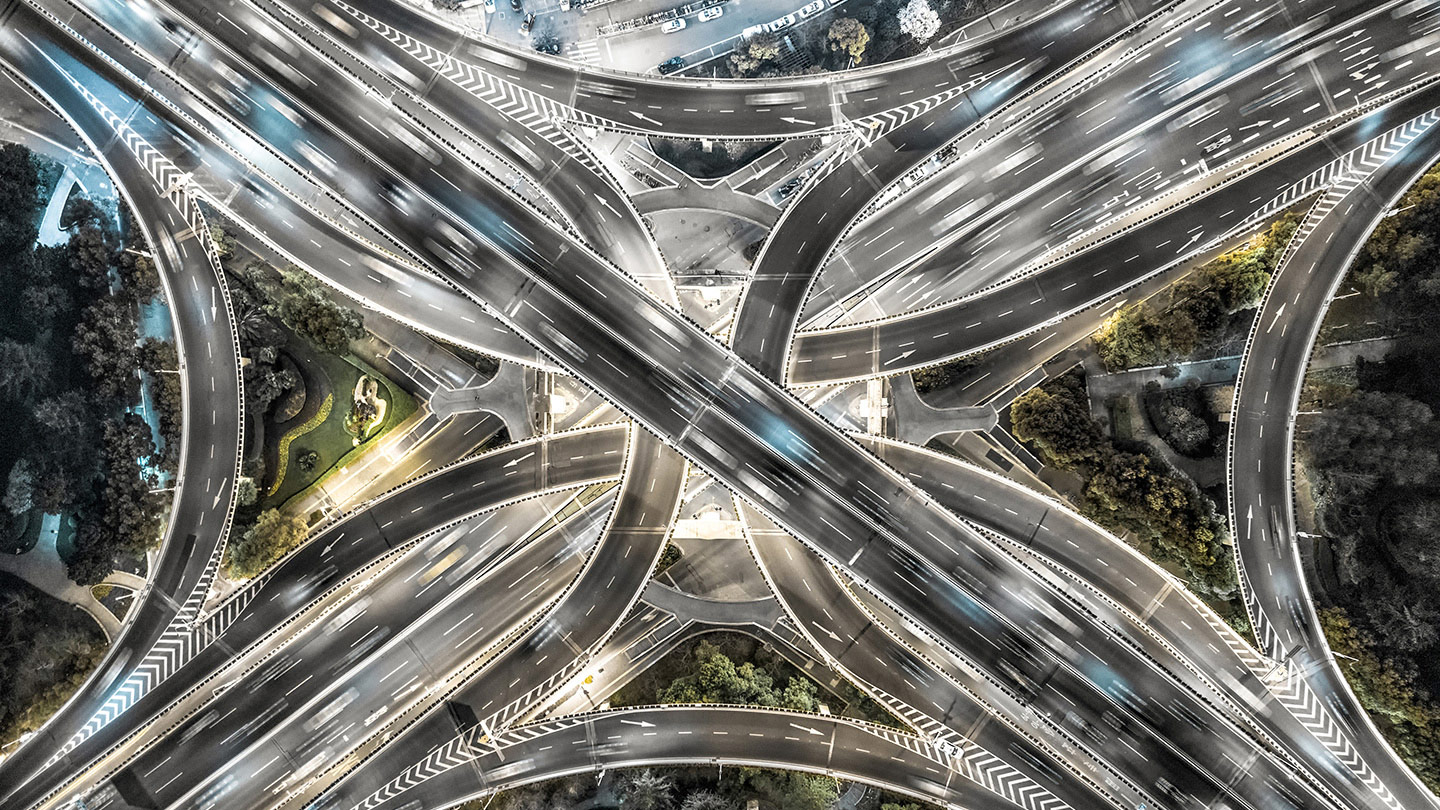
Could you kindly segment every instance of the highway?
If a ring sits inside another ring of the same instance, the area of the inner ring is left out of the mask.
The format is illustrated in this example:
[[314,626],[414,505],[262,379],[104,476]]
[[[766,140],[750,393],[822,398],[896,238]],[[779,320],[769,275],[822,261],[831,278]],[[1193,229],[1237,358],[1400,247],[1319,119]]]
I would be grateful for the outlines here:
[[123,629],[98,669],[105,677],[90,680],[7,763],[7,769],[35,769],[57,762],[61,768],[73,764],[65,753],[106,718],[101,714],[115,705],[106,687],[142,689],[171,668],[166,654],[147,656],[164,638],[193,617],[218,567],[219,553],[227,537],[242,440],[242,402],[236,344],[225,287],[218,265],[212,261],[208,233],[194,231],[200,217],[191,197],[167,186],[174,167],[156,167],[145,152],[136,153],[112,136],[110,124],[85,103],[72,87],[51,87],[43,98],[54,108],[75,112],[66,119],[120,188],[133,192],[125,195],[158,270],[173,321],[182,385],[185,418],[176,491],[162,547],[149,574],[149,590],[137,596]]
[[[203,648],[169,679],[142,697],[121,720],[99,730],[71,752],[68,765],[38,771],[28,760],[12,757],[1,763],[7,789],[0,802],[29,805],[60,787],[83,767],[125,740],[163,713],[177,698],[230,664],[237,656],[286,627],[288,621],[308,609],[324,608],[323,598],[331,598],[396,549],[483,512],[537,498],[535,519],[562,503],[547,495],[619,479],[628,431],[622,426],[606,426],[515,444],[431,474],[364,505],[313,534],[311,541],[265,576],[221,605],[199,630]],[[512,532],[526,521],[516,520]],[[476,564],[484,563],[477,549]]]
[[[58,803],[56,788],[93,795],[95,781],[69,780],[75,762],[92,763],[114,794],[142,791],[177,806],[271,806],[293,792],[368,807],[393,801],[392,781],[424,771],[432,795],[460,796],[522,773],[529,779],[626,762],[723,760],[726,741],[706,740],[705,753],[627,736],[617,713],[582,721],[617,730],[600,742],[490,768],[483,747],[575,680],[636,600],[677,510],[687,461],[720,481],[775,524],[773,548],[820,553],[775,577],[777,590],[798,595],[792,575],[820,584],[875,655],[837,658],[861,681],[915,709],[920,693],[951,698],[939,726],[967,717],[981,747],[1078,807],[1106,802],[1080,774],[1105,772],[1106,789],[1176,807],[1194,801],[1255,808],[1376,806],[1409,789],[1402,806],[1428,806],[1434,799],[1389,772],[1368,784],[1343,767],[1284,701],[1267,701],[1255,675],[1219,677],[1244,651],[1218,649],[1183,623],[1196,605],[1166,598],[1164,576],[1134,555],[1115,573],[1094,543],[1062,545],[1095,531],[1060,510],[1035,517],[1032,493],[970,474],[964,493],[926,492],[926,483],[957,472],[903,447],[858,444],[781,387],[794,320],[824,258],[885,183],[866,182],[852,204],[833,186],[838,221],[824,226],[815,190],[869,172],[869,149],[888,150],[887,183],[999,107],[1024,82],[1079,81],[1060,69],[1101,41],[1157,35],[1129,4],[1059,4],[1049,15],[985,43],[995,50],[960,68],[935,55],[861,72],[783,84],[719,84],[702,103],[694,85],[574,71],[558,94],[583,116],[597,94],[615,109],[641,96],[669,117],[682,102],[696,129],[724,131],[735,100],[760,89],[819,106],[813,94],[882,76],[887,90],[835,107],[892,126],[851,160],[845,151],[788,211],[760,262],[782,262],[777,246],[798,238],[793,280],[767,271],[746,297],[733,352],[670,309],[652,239],[625,202],[572,226],[564,219],[594,192],[618,193],[579,158],[561,143],[545,153],[556,172],[535,180],[536,197],[511,186],[476,145],[489,142],[454,113],[472,101],[446,79],[409,86],[404,69],[360,67],[337,24],[316,52],[304,13],[277,6],[175,4],[158,12],[181,26],[181,45],[159,43],[155,18],[94,0],[139,51],[110,38],[60,0],[43,6],[93,32],[82,41],[23,1],[4,6],[0,56],[41,88],[94,87],[101,96],[56,106],[126,110],[155,90],[145,114],[207,143],[226,132],[229,183],[261,169],[251,195],[286,194],[317,238],[308,263],[331,266],[324,248],[398,253],[396,290],[421,277],[455,304],[447,328],[463,334],[474,309],[540,350],[532,361],[562,367],[636,422],[516,446],[427,476],[318,534],[297,556],[310,567],[276,570],[249,600],[222,615],[209,671],[198,664],[131,708],[130,739],[95,734],[64,768],[30,772],[3,801]],[[1107,239],[1104,250],[1136,268],[1069,294],[1063,273],[1098,275],[1083,252],[1031,278],[1057,287],[1043,306],[996,315],[962,337],[906,350],[904,330],[932,329],[943,308],[869,327],[800,335],[793,357],[832,357],[789,378],[803,384],[890,373],[1010,340],[1104,299],[1221,237],[1172,246],[1199,207],[1225,236],[1339,155],[1436,103],[1424,89],[1338,128],[1166,215]],[[522,519],[513,555],[481,552],[429,599],[408,598],[393,577],[457,564],[448,523],[476,513],[477,494],[426,501],[440,485],[508,457],[499,489],[515,500],[556,489],[567,476],[594,484],[623,476],[605,441],[630,447],[619,493],[585,487],[564,527]],[[786,715],[753,712],[745,718],[786,752],[748,750],[752,761],[835,771],[968,806],[984,789],[925,764],[880,774],[867,742],[851,737],[820,766],[780,740]],[[329,634],[291,630],[285,649],[337,668],[317,681],[317,665],[298,663],[274,675],[299,701],[276,708],[233,684],[205,697],[193,686],[237,654],[274,656],[266,633],[318,612],[345,618]],[[387,507],[398,512],[344,567],[393,584],[357,595],[322,577],[343,525]],[[378,684],[392,657],[432,687],[396,709]],[[1092,28],[1053,46],[1073,50],[1016,67],[1003,54],[1049,48],[1045,26],[1064,20]],[[1020,741],[1019,706],[1047,718],[1047,739],[1086,739],[1076,751]],[[894,106],[907,84],[943,95],[974,79],[967,105]],[[650,728],[680,717],[695,731],[725,732],[726,711],[661,709]],[[763,135],[798,123],[757,102],[734,130]],[[401,302],[375,278],[374,300],[430,324],[419,302]],[[1010,283],[970,303],[993,313],[1027,284]],[[220,742],[179,762],[173,752],[202,733]],[[260,234],[275,213],[262,204],[238,215]],[[427,766],[435,746],[479,767]],[[143,725],[185,710],[189,718],[150,738]],[[832,720],[809,736],[877,733]],[[909,662],[911,682],[874,668],[885,660]],[[825,606],[807,597],[786,600],[799,618]],[[1013,519],[972,502],[981,491],[994,498]],[[547,449],[568,439],[587,449],[571,457]],[[449,632],[473,620],[473,636],[451,646]],[[527,83],[557,63],[526,60]],[[1055,525],[1034,556],[1022,544]],[[420,17],[395,23],[434,38]],[[296,251],[296,237],[267,238],[283,251]],[[345,171],[320,172],[316,152]],[[235,104],[236,88],[264,104]],[[1064,749],[1067,767],[1044,764]],[[1074,138],[1078,156],[1098,148]],[[745,337],[774,327],[776,339]],[[1365,757],[1390,757],[1381,743]]]
[[1265,654],[1280,665],[1288,678],[1304,680],[1333,714],[1340,716],[1361,754],[1395,791],[1403,806],[1423,800],[1426,790],[1407,768],[1382,754],[1386,745],[1340,673],[1320,628],[1301,563],[1292,496],[1294,420],[1309,361],[1326,309],[1365,240],[1404,192],[1440,157],[1440,134],[1433,128],[1440,113],[1432,114],[1401,130],[1385,150],[1357,157],[1352,174],[1314,204],[1278,270],[1254,323],[1237,386],[1228,451],[1231,525],[1235,527],[1237,559],[1248,610]]
[[[1408,59],[1402,47],[1429,23],[1395,4],[1334,5],[1311,9],[1307,18],[1291,18],[1280,5],[1252,13],[1221,6],[1174,29],[1188,35],[1158,41],[1107,74],[1104,82],[1040,109],[960,158],[858,228],[849,246],[819,279],[803,320],[825,326],[903,315],[987,287],[1048,251],[1153,199],[1167,189],[1204,176],[1308,128],[1319,127],[1384,92],[1424,79],[1425,64]],[[1226,58],[1197,77],[1183,70],[1184,64],[1219,50]],[[850,268],[876,268],[862,276]],[[1152,60],[1169,60],[1159,72]]]

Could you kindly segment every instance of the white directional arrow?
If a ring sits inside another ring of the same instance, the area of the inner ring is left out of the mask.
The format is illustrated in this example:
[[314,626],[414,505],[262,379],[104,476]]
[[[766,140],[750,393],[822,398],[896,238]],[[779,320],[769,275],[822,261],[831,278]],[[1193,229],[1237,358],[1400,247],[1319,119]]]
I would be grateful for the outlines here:
[[887,366],[904,359],[914,354],[915,350],[911,349],[885,362],[883,365]]
[[841,642],[842,640],[837,634],[813,620],[811,620],[812,625],[813,625],[831,639],[837,642]]
[[800,730],[805,731],[812,735],[823,736],[823,732],[811,727],[802,726],[792,722],[789,725],[794,728]]
[[1247,538],[1251,536],[1251,522],[1253,519],[1253,503],[1247,510],[1246,518],[1247,522],[1246,534]]
[[786,116],[780,118],[781,120],[794,125],[802,125],[813,126],[817,122]]
[[623,719],[619,721],[623,724],[638,726],[644,728],[651,728],[655,727],[655,724],[645,721],[635,721]]
[[1250,129],[1263,127],[1271,123],[1271,119],[1265,119],[1249,125],[1239,127],[1239,131],[1244,131]]
[[1267,333],[1269,333],[1282,315],[1286,305],[1283,303],[1276,312],[1275,316],[1270,325],[1267,329]]
[[221,492],[223,492],[225,485],[228,481],[228,476],[222,482],[212,503],[212,509],[217,507],[221,497]]
[[663,126],[663,124],[657,120],[650,117],[638,111],[631,110],[630,113],[638,118],[638,119],[648,121],[658,126]]
[[217,293],[217,288],[212,284],[212,302],[210,308],[212,322],[215,321],[217,313],[217,303],[216,299]]
[[322,551],[322,555],[328,555],[335,546],[339,541],[340,537],[338,537],[327,545],[323,547]]
[[513,467],[517,465],[521,462],[535,455],[534,450],[524,456],[514,459],[504,465],[505,468]]

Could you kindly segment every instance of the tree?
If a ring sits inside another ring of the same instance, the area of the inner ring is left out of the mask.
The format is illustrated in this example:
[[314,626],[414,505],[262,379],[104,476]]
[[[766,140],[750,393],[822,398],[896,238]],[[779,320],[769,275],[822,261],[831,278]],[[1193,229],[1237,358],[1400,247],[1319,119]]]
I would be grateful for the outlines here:
[[1372,298],[1378,298],[1396,288],[1399,283],[1399,275],[1396,271],[1386,269],[1384,265],[1376,263],[1353,273],[1351,279],[1352,284],[1362,293]]
[[171,471],[178,469],[179,453],[182,441],[183,415],[184,407],[182,386],[178,373],[178,357],[173,343],[148,337],[141,345],[139,353],[142,368],[149,373],[156,414],[158,419],[158,430],[162,442],[161,465]]
[[1322,414],[1313,429],[1307,433],[1306,447],[1312,460],[1332,481],[1342,475],[1362,482],[1362,487],[1372,490],[1384,481],[1405,486],[1429,481],[1440,467],[1432,439],[1433,412],[1425,404],[1400,394],[1362,391],[1350,396]]
[[827,38],[830,50],[844,53],[856,64],[860,63],[870,39],[870,33],[860,21],[849,17],[843,17],[834,21],[828,29]]
[[898,18],[901,31],[921,43],[927,42],[935,36],[940,27],[939,17],[926,0],[911,0],[900,11]]
[[59,223],[59,227],[63,230],[72,230],[78,227],[89,226],[99,228],[103,228],[105,221],[104,212],[91,200],[82,194],[73,193],[63,205]]
[[36,242],[38,235],[38,227],[35,221],[35,214],[40,204],[38,187],[40,178],[30,150],[17,144],[7,143],[0,147],[0,257],[7,257],[23,252]]
[[1185,455],[1195,456],[1205,450],[1210,441],[1210,429],[1205,420],[1186,409],[1177,405],[1171,405],[1164,408],[1161,429],[1167,442],[1179,452]]
[[739,77],[751,76],[765,64],[778,58],[780,54],[780,42],[774,35],[761,33],[741,42],[732,52],[729,57],[732,71]]
[[335,303],[327,297],[313,277],[293,266],[283,272],[279,293],[274,305],[275,313],[285,325],[307,340],[318,349],[337,355],[347,354],[350,341],[359,339],[365,334],[361,317],[353,310]]
[[96,390],[102,397],[132,401],[138,392],[138,383],[134,371],[139,363],[136,341],[136,320],[133,304],[110,295],[97,300],[85,309],[72,339],[73,350],[82,360],[90,376],[96,382]]
[[1094,461],[1102,451],[1102,438],[1099,427],[1091,417],[1087,401],[1079,380],[1072,375],[1057,379],[1050,385],[1033,389],[1020,396],[1012,403],[1010,412],[1013,432],[1020,440],[1034,443],[1046,464],[1062,469],[1070,469],[1078,464]]
[[0,340],[0,397],[17,400],[29,398],[44,386],[46,372],[52,363],[40,347],[34,344],[22,343],[7,338]]
[[53,283],[38,283],[25,286],[21,293],[21,300],[28,317],[41,328],[48,325],[58,314],[70,308],[72,302],[69,294],[63,287]]
[[13,465],[8,475],[6,491],[3,502],[6,509],[13,515],[19,516],[33,508],[35,492],[35,477],[30,460],[21,457]]
[[153,261],[147,256],[126,252],[121,254],[118,263],[122,286],[138,304],[144,304],[159,296],[161,289],[160,278]]
[[212,225],[209,230],[210,237],[215,246],[217,257],[223,262],[229,261],[235,256],[238,246],[236,239],[226,228],[220,225]]
[[313,450],[303,450],[298,453],[296,460],[297,466],[302,472],[308,473],[313,471],[316,467],[319,460],[319,456],[317,452]]
[[236,541],[232,540],[225,563],[227,576],[238,579],[248,579],[258,574],[304,540],[307,532],[306,522],[302,519],[272,508],[261,512],[252,526]]
[[110,280],[110,270],[114,257],[114,248],[104,231],[93,224],[80,224],[72,233],[66,247],[70,268],[81,288],[98,295],[108,291]]
[[247,477],[242,477],[237,481],[235,495],[237,504],[241,506],[250,506],[256,503],[258,499],[258,489],[253,478]]
[[562,43],[555,31],[552,24],[547,23],[545,29],[532,37],[532,47],[535,51],[552,55],[560,55],[562,48]]
[[680,807],[680,810],[736,810],[737,803],[711,791],[700,790],[692,792],[686,796]]
[[628,774],[622,781],[620,787],[620,804],[622,808],[638,810],[664,810],[672,805],[671,797],[674,787],[674,778],[667,774],[656,774],[648,768],[638,773]]

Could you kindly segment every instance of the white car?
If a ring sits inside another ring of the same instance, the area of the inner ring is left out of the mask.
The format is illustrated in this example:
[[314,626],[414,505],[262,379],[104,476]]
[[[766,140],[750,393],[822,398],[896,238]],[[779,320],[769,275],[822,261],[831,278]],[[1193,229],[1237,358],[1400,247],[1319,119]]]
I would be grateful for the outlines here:
[[496,4],[495,0],[484,0],[484,9],[486,13],[492,14],[496,12]]
[[762,26],[767,33],[776,33],[793,25],[796,20],[796,16],[792,13]]
[[825,0],[815,0],[802,7],[799,11],[801,18],[807,18],[821,11],[825,8]]
[[699,22],[708,22],[720,18],[723,14],[723,8],[718,6],[705,9],[698,16]]
[[660,30],[664,33],[673,33],[682,30],[686,27],[686,21],[680,18],[676,18],[665,22],[661,25]]

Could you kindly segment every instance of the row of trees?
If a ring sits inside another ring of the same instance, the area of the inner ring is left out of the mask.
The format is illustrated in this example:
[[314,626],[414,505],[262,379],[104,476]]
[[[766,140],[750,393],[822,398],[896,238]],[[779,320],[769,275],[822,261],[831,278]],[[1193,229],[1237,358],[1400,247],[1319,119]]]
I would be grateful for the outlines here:
[[[742,41],[729,56],[728,66],[732,76],[744,78],[770,78],[790,72],[815,73],[839,70],[917,53],[938,34],[945,24],[963,19],[968,9],[966,0],[944,0],[932,6],[929,0],[878,0],[857,10],[854,16],[837,17],[828,27],[810,26],[789,29],[778,34],[757,34]],[[785,38],[802,57],[799,61],[810,66],[790,71],[782,67],[786,51]]]
[[1238,587],[1231,554],[1223,547],[1227,531],[1211,500],[1198,490],[1189,478],[1173,470],[1142,447],[1120,447],[1106,438],[1099,424],[1091,417],[1081,373],[1058,377],[1020,396],[1011,406],[1010,416],[1015,436],[1035,447],[1042,461],[1055,468],[1074,472],[1085,480],[1081,512],[1113,531],[1128,531],[1150,547],[1157,557],[1179,564],[1196,590],[1222,600],[1232,597]]
[[157,464],[174,469],[180,433],[179,387],[161,383],[157,389],[163,452],[159,452],[144,421],[127,410],[137,405],[141,381],[136,369],[173,364],[173,348],[159,343],[137,345],[137,309],[158,294],[158,277],[148,257],[125,252],[114,214],[78,195],[67,201],[59,223],[70,233],[66,245],[36,246],[41,205],[42,164],[22,146],[0,146],[0,284],[17,291],[24,305],[0,324],[0,399],[7,407],[11,429],[0,435],[0,461],[6,471],[4,506],[17,521],[32,510],[76,516],[76,550],[69,562],[69,575],[82,585],[98,581],[110,572],[117,554],[139,554],[158,539],[163,499],[154,494]]
[[98,664],[106,649],[105,637],[92,619],[77,608],[67,605],[20,580],[0,572],[0,682],[6,686],[0,690],[0,743],[9,743],[24,733],[38,729],[51,714],[58,709]]
[[[1432,372],[1440,341],[1433,327],[1440,310],[1440,168],[1433,167],[1399,202],[1397,214],[1382,219],[1349,269],[1348,286],[1364,296],[1353,301],[1386,333],[1398,336],[1396,346],[1381,362],[1357,361],[1355,391],[1326,406],[1317,420],[1299,423],[1300,453],[1312,481],[1319,531],[1328,539],[1339,587],[1319,589],[1334,605],[1321,613],[1322,626],[1355,693],[1402,756],[1433,789],[1440,789],[1440,706],[1433,698],[1440,686],[1440,607],[1432,597],[1440,583],[1440,426],[1434,415],[1440,404],[1440,377]],[[1356,321],[1353,309],[1326,320]]]
[[1107,369],[1114,371],[1160,364],[1190,358],[1199,350],[1215,347],[1240,316],[1260,304],[1276,263],[1299,223],[1299,214],[1289,213],[1243,248],[1223,255],[1197,269],[1192,275],[1176,285],[1164,302],[1154,299],[1126,306],[1108,319],[1095,337],[1096,348]]

